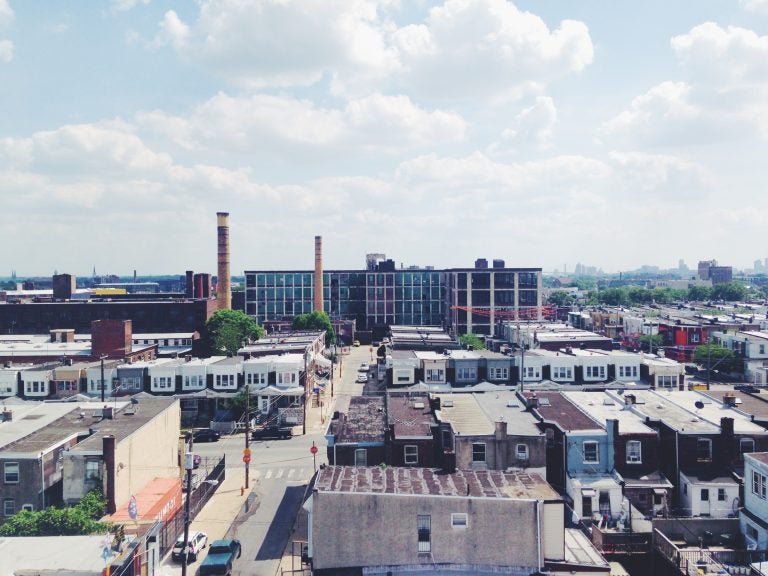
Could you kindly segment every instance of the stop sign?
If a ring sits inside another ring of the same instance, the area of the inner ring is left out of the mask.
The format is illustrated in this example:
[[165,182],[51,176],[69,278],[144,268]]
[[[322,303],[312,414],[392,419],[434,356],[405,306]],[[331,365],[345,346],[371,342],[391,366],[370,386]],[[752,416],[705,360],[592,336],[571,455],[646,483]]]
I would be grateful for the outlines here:
[[243,457],[243,461],[246,465],[247,464],[249,463],[251,459],[250,455],[244,455]]
[[314,445],[314,444],[310,447],[310,451],[313,455],[317,454],[318,450],[317,446]]

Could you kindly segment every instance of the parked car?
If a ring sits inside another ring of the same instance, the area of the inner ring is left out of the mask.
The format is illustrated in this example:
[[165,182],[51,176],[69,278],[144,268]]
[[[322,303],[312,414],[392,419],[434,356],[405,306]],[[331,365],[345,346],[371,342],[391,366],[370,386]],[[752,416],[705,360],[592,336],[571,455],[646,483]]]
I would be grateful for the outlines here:
[[369,369],[370,368],[368,363],[361,363],[358,369],[358,370],[362,372],[363,371],[367,372]]
[[356,382],[359,383],[366,383],[368,380],[367,374],[363,372],[359,372],[357,375]]
[[[207,533],[196,531],[189,533],[189,538],[187,548],[187,562],[195,562],[199,553],[204,549],[207,543]],[[183,533],[177,540],[172,550],[172,559],[176,561],[183,561],[184,538]]]
[[229,540],[223,539],[214,541],[210,546],[207,556],[201,564],[198,572],[199,576],[228,576],[232,573],[233,561],[241,556],[241,544],[239,540]]
[[270,426],[264,426],[266,427],[254,429],[251,434],[251,438],[255,440],[264,439],[287,439],[292,437],[292,427]]
[[220,432],[208,428],[204,429],[201,429],[194,432],[193,437],[193,442],[217,442],[221,436]]
[[360,345],[360,344],[359,340],[354,340],[353,345],[355,347],[359,347]]

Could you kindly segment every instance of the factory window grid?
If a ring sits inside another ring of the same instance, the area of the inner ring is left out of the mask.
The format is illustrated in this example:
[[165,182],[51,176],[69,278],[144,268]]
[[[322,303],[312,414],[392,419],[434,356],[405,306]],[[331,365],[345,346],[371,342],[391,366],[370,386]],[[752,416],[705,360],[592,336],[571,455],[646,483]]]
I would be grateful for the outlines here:
[[417,531],[418,553],[431,553],[431,515],[417,515]]

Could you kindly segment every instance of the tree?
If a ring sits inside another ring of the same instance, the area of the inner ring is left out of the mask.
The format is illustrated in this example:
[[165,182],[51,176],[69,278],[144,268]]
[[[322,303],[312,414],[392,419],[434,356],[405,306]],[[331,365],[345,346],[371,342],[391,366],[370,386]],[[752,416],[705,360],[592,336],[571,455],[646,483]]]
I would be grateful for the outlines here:
[[649,352],[653,350],[658,350],[662,346],[663,342],[663,336],[659,334],[655,334],[649,335],[646,334],[639,337],[640,349],[644,351],[648,350]]
[[561,290],[556,290],[551,292],[548,298],[548,303],[561,307],[566,306],[571,304],[572,300],[571,296],[565,291]]
[[715,369],[725,372],[736,372],[740,371],[737,359],[734,353],[729,349],[716,344],[707,344],[696,347],[694,354],[694,362],[706,368]]
[[327,313],[315,310],[310,313],[297,316],[293,318],[292,327],[295,330],[321,330],[326,332],[325,345],[330,346],[335,343],[336,338],[334,330],[329,317]]
[[738,282],[729,282],[727,283],[717,284],[712,287],[711,296],[714,300],[735,301],[744,301],[746,294],[746,287],[742,284]]
[[475,350],[480,350],[485,349],[485,343],[481,338],[474,334],[470,333],[459,336],[459,341],[463,347],[471,346]]
[[235,310],[220,310],[213,314],[211,318],[207,321],[201,338],[204,350],[210,355],[224,354],[228,353],[235,354],[246,343],[250,340],[257,340],[263,337],[265,333],[263,328],[257,324],[255,320],[243,312]]
[[688,299],[692,301],[700,301],[709,300],[712,296],[712,291],[710,287],[704,286],[698,286],[694,285],[689,287],[688,292]]
[[0,536],[45,536],[68,535],[84,535],[102,533],[112,528],[112,524],[97,522],[104,512],[105,502],[103,496],[99,490],[90,491],[76,506],[65,508],[49,507],[40,511],[22,511],[10,517],[0,528]]

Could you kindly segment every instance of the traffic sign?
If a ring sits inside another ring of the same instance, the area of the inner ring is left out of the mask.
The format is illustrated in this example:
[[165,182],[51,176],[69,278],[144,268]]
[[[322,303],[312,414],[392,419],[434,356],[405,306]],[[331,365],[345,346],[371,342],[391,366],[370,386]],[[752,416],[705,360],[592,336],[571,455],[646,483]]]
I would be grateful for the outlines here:
[[249,464],[251,459],[250,456],[251,455],[244,455],[243,457],[243,461],[245,464]]
[[310,447],[310,451],[313,455],[317,454],[318,450],[317,446],[314,445],[314,444]]

